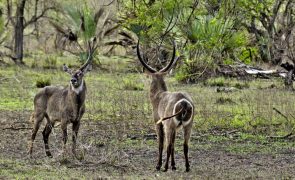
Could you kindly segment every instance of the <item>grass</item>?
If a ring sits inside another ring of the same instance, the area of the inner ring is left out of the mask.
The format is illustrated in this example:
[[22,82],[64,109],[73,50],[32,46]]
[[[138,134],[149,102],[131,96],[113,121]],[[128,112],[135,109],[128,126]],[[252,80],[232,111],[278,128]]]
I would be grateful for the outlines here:
[[133,91],[132,90],[136,91],[136,90],[140,91],[144,90],[144,85],[137,76],[131,75],[133,76],[128,75],[127,77],[123,79],[123,90],[129,90]]
[[[195,130],[205,132],[216,127],[223,129],[237,129],[248,132],[257,133],[266,133],[270,135],[289,131],[288,126],[293,125],[294,121],[291,115],[295,115],[295,98],[292,92],[283,90],[281,79],[267,80],[257,80],[244,82],[240,82],[236,79],[220,78],[214,79],[207,85],[187,85],[179,84],[171,77],[167,77],[168,88],[172,91],[183,90],[188,92],[192,97],[195,103],[196,108],[195,125]],[[88,108],[86,117],[91,118],[91,120],[120,119],[123,117],[129,119],[148,119],[147,124],[151,122],[151,108],[148,97],[149,84],[150,80],[142,74],[134,73],[124,73],[116,69],[126,67],[123,62],[116,67],[108,60],[105,64],[110,64],[112,71],[116,71],[116,73],[106,73],[98,71],[94,71],[87,74],[85,78],[88,88],[87,100],[86,104]],[[70,77],[59,68],[55,69],[32,69],[13,66],[1,69],[1,79],[0,110],[21,110],[26,109],[30,110],[33,108],[32,104],[33,96],[39,89],[34,87],[36,83],[44,85],[48,84],[57,85],[66,85]],[[246,84],[250,87],[239,90],[228,93],[216,93],[214,86],[226,85]],[[274,107],[278,109],[292,121],[289,122],[273,110]],[[277,88],[267,88],[275,83]],[[60,61],[68,63],[69,59],[65,59]],[[58,66],[62,64],[59,61]],[[118,62],[115,58],[114,62]]]
[[[58,179],[62,178],[69,179],[76,178],[80,179],[114,177],[119,179],[123,177],[127,179],[179,178],[188,179],[200,177],[199,173],[215,175],[215,170],[210,169],[210,162],[197,163],[193,164],[197,169],[191,174],[168,174],[153,172],[157,143],[156,139],[146,139],[145,135],[155,133],[153,123],[148,91],[150,79],[143,74],[135,73],[135,69],[130,68],[129,58],[113,58],[101,57],[101,62],[109,71],[94,70],[85,76],[87,87],[86,112],[83,118],[83,123],[80,146],[86,149],[85,160],[101,162],[94,168],[89,165],[85,167],[73,164],[78,167],[61,163],[55,159],[51,161],[42,157],[34,161],[23,158],[18,158],[17,152],[10,157],[4,152],[0,153],[0,178],[24,179],[28,178],[39,179]],[[241,156],[250,156],[254,154],[274,156],[278,153],[285,153],[292,152],[295,145],[293,141],[287,140],[273,140],[267,137],[278,135],[283,136],[291,132],[294,126],[295,106],[295,97],[293,92],[284,90],[282,79],[242,81],[236,79],[224,78],[212,79],[203,84],[180,84],[172,77],[166,78],[169,91],[184,90],[192,96],[196,109],[191,146],[192,156],[200,161],[207,156],[211,156],[211,152]],[[77,62],[65,57],[53,57],[56,68],[46,69],[43,64],[30,59],[26,60],[27,65],[35,68],[9,66],[0,68],[0,112],[6,122],[22,119],[28,119],[29,115],[33,108],[33,96],[40,90],[36,86],[36,82],[47,80],[53,85],[67,85],[70,79],[69,75],[61,70],[61,65],[65,63],[73,67],[77,67]],[[176,141],[176,148],[178,160],[182,150],[182,132],[180,132]],[[216,92],[216,88],[221,86],[236,87],[235,91],[225,93],[221,92]],[[36,156],[43,154],[41,138],[36,146],[39,148]],[[9,135],[13,136],[19,132],[2,131],[2,136]],[[273,110],[274,106],[287,116],[288,120]],[[3,150],[12,149],[16,146],[23,150],[25,145],[16,145],[11,148],[7,147]],[[238,171],[234,171],[233,176],[219,176],[222,177],[239,177]],[[20,137],[28,137],[30,132],[25,132]],[[57,127],[56,133],[58,138],[59,131]],[[178,165],[182,168],[182,160]],[[59,145],[53,149],[60,149]],[[104,157],[109,158],[101,161]]]

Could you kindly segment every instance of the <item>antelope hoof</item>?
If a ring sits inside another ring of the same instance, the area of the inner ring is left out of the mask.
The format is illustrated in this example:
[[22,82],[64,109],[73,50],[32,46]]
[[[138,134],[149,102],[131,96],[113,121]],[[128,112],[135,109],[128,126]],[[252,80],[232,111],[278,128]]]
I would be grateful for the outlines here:
[[189,172],[190,171],[190,167],[186,167],[186,172]]
[[172,166],[172,170],[175,171],[176,169],[176,167],[174,166]]
[[163,172],[167,172],[168,168],[168,166],[165,166]]
[[157,165],[156,168],[157,172],[158,171],[161,169],[161,165]]

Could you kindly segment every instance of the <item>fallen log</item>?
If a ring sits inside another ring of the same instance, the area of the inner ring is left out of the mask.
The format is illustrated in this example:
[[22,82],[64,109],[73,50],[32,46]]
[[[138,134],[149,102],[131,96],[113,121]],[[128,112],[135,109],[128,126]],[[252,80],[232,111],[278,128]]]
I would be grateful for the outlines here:
[[221,65],[218,71],[220,73],[225,76],[232,77],[240,77],[249,78],[251,77],[268,79],[272,77],[286,77],[288,72],[284,70],[280,70],[274,69],[266,70],[259,67],[247,66],[249,65],[242,64],[238,64],[236,65]]

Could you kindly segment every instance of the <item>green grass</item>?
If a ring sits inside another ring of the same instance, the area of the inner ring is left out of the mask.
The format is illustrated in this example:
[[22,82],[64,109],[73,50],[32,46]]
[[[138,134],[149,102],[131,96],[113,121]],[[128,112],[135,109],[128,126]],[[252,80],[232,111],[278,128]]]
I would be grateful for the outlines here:
[[[291,149],[295,148],[295,143],[291,140],[280,139],[276,140],[272,139],[265,135],[261,134],[255,134],[240,132],[239,131],[232,133],[228,134],[225,132],[220,132],[217,134],[208,134],[207,136],[199,137],[197,138],[200,143],[193,144],[194,148],[205,150],[209,150],[214,151],[214,150],[227,152],[231,154],[239,155],[260,154],[265,154],[270,156],[274,156],[281,153],[284,153]],[[182,144],[178,142],[179,146]]]
[[[61,163],[48,160],[43,164],[44,159],[33,161],[25,159],[14,159],[7,157],[0,157],[0,177],[16,179],[58,179],[62,178],[67,179],[77,178],[82,179],[106,177],[115,177],[119,179],[123,177],[122,173],[117,166],[126,161],[131,164],[138,160],[147,170],[143,168],[128,172],[125,178],[129,179],[144,178],[150,179],[149,174],[158,177],[166,177],[162,173],[156,174],[152,171],[154,167],[153,161],[158,141],[145,139],[144,135],[154,133],[154,123],[152,119],[152,111],[149,99],[149,84],[151,80],[143,74],[135,73],[134,69],[130,68],[129,58],[112,58],[102,57],[101,62],[108,71],[97,69],[88,73],[85,77],[87,88],[86,112],[83,118],[83,123],[98,123],[99,125],[85,131],[98,132],[102,131],[101,136],[88,135],[83,137],[83,143],[90,144],[99,150],[105,148],[106,152],[102,151],[100,156],[111,154],[111,158],[106,162],[95,169],[73,168]],[[285,135],[292,132],[295,123],[293,117],[295,113],[295,97],[293,92],[284,90],[282,79],[242,81],[236,79],[226,78],[212,79],[203,84],[179,84],[173,77],[169,76],[166,79],[169,91],[187,91],[193,99],[196,108],[191,147],[192,152],[200,151],[211,152],[220,151],[236,155],[264,154],[273,156],[277,153],[283,153],[295,147],[295,142],[288,140],[272,140],[268,136]],[[77,62],[65,57],[58,57],[55,69],[44,69],[43,64],[39,62],[34,64],[35,68],[10,66],[6,67],[0,67],[0,111],[15,113],[21,115],[25,112],[31,113],[33,106],[33,97],[39,90],[35,84],[41,79],[50,80],[52,85],[60,85],[67,86],[70,76],[62,71],[61,65],[65,63],[77,68]],[[215,92],[218,86],[237,87],[236,91],[225,93]],[[177,138],[175,148],[178,154],[182,153],[182,138]],[[273,110],[274,106],[287,116],[287,120]],[[142,161],[139,157],[147,151],[152,154]],[[125,151],[135,153],[135,160],[125,155]],[[176,178],[182,177],[187,178],[183,175],[175,176],[170,174],[169,177]],[[26,63],[30,65],[33,61],[29,59]],[[144,171],[153,172],[145,175]],[[181,131],[177,137],[182,136]],[[109,166],[114,167],[110,171]]]
[[[0,156],[0,177],[12,179],[85,179],[85,180],[90,178],[95,179],[105,178],[109,178],[109,175],[98,170],[96,172],[88,171],[79,171],[74,167],[68,167],[65,165],[56,165],[54,161],[46,159],[45,162],[30,160],[23,161],[7,160],[7,158],[3,159]],[[117,177],[118,178],[123,177],[123,175],[115,172],[113,172],[112,175],[113,178]]]
[[[249,84],[249,88],[243,89],[228,93],[217,93],[212,84],[206,85],[192,85],[178,84],[173,77],[167,77],[168,88],[172,91],[183,90],[188,92],[192,97],[196,106],[195,125],[195,130],[200,131],[207,131],[216,127],[223,129],[237,129],[248,132],[253,132],[257,133],[261,132],[273,135],[279,133],[283,134],[289,132],[294,123],[292,115],[295,115],[295,97],[292,92],[283,90],[281,79],[265,80],[258,80],[243,82],[239,83]],[[123,73],[119,71],[115,73],[107,73],[94,70],[86,75],[85,79],[88,87],[87,101],[86,101],[88,117],[94,120],[113,119],[119,119],[123,118],[132,119],[147,119],[147,123],[152,122],[151,117],[151,106],[148,98],[149,80],[145,75],[137,73]],[[67,85],[70,77],[60,69],[46,70],[37,68],[33,69],[13,66],[11,67],[1,68],[1,79],[0,110],[15,110],[32,109],[34,94],[40,90],[34,85],[42,79],[50,81],[52,85]],[[213,84],[239,84],[237,79],[220,78],[212,80]],[[292,122],[287,122],[284,118],[273,110],[274,106],[289,117]],[[272,89],[266,88],[275,83],[278,88]],[[106,64],[111,62],[107,61]]]
[[[28,178],[33,179],[45,179],[43,178],[50,179],[60,178],[63,176],[68,178],[69,179],[73,178],[79,174],[79,173],[76,172],[72,170],[70,170],[64,167],[62,167],[59,169],[49,166],[44,166],[40,165],[38,166],[31,163],[27,162],[26,163],[22,161],[19,162],[14,160],[0,159],[0,165],[3,166],[0,170],[0,173],[2,177],[17,179],[24,179]],[[27,165],[29,164],[30,166]]]

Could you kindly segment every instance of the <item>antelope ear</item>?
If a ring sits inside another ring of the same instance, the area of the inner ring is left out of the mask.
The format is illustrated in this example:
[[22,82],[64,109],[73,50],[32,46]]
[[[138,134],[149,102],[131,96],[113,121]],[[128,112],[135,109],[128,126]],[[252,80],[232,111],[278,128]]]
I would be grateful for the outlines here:
[[68,74],[72,75],[72,71],[69,67],[64,64],[63,67],[63,71],[68,73]]

